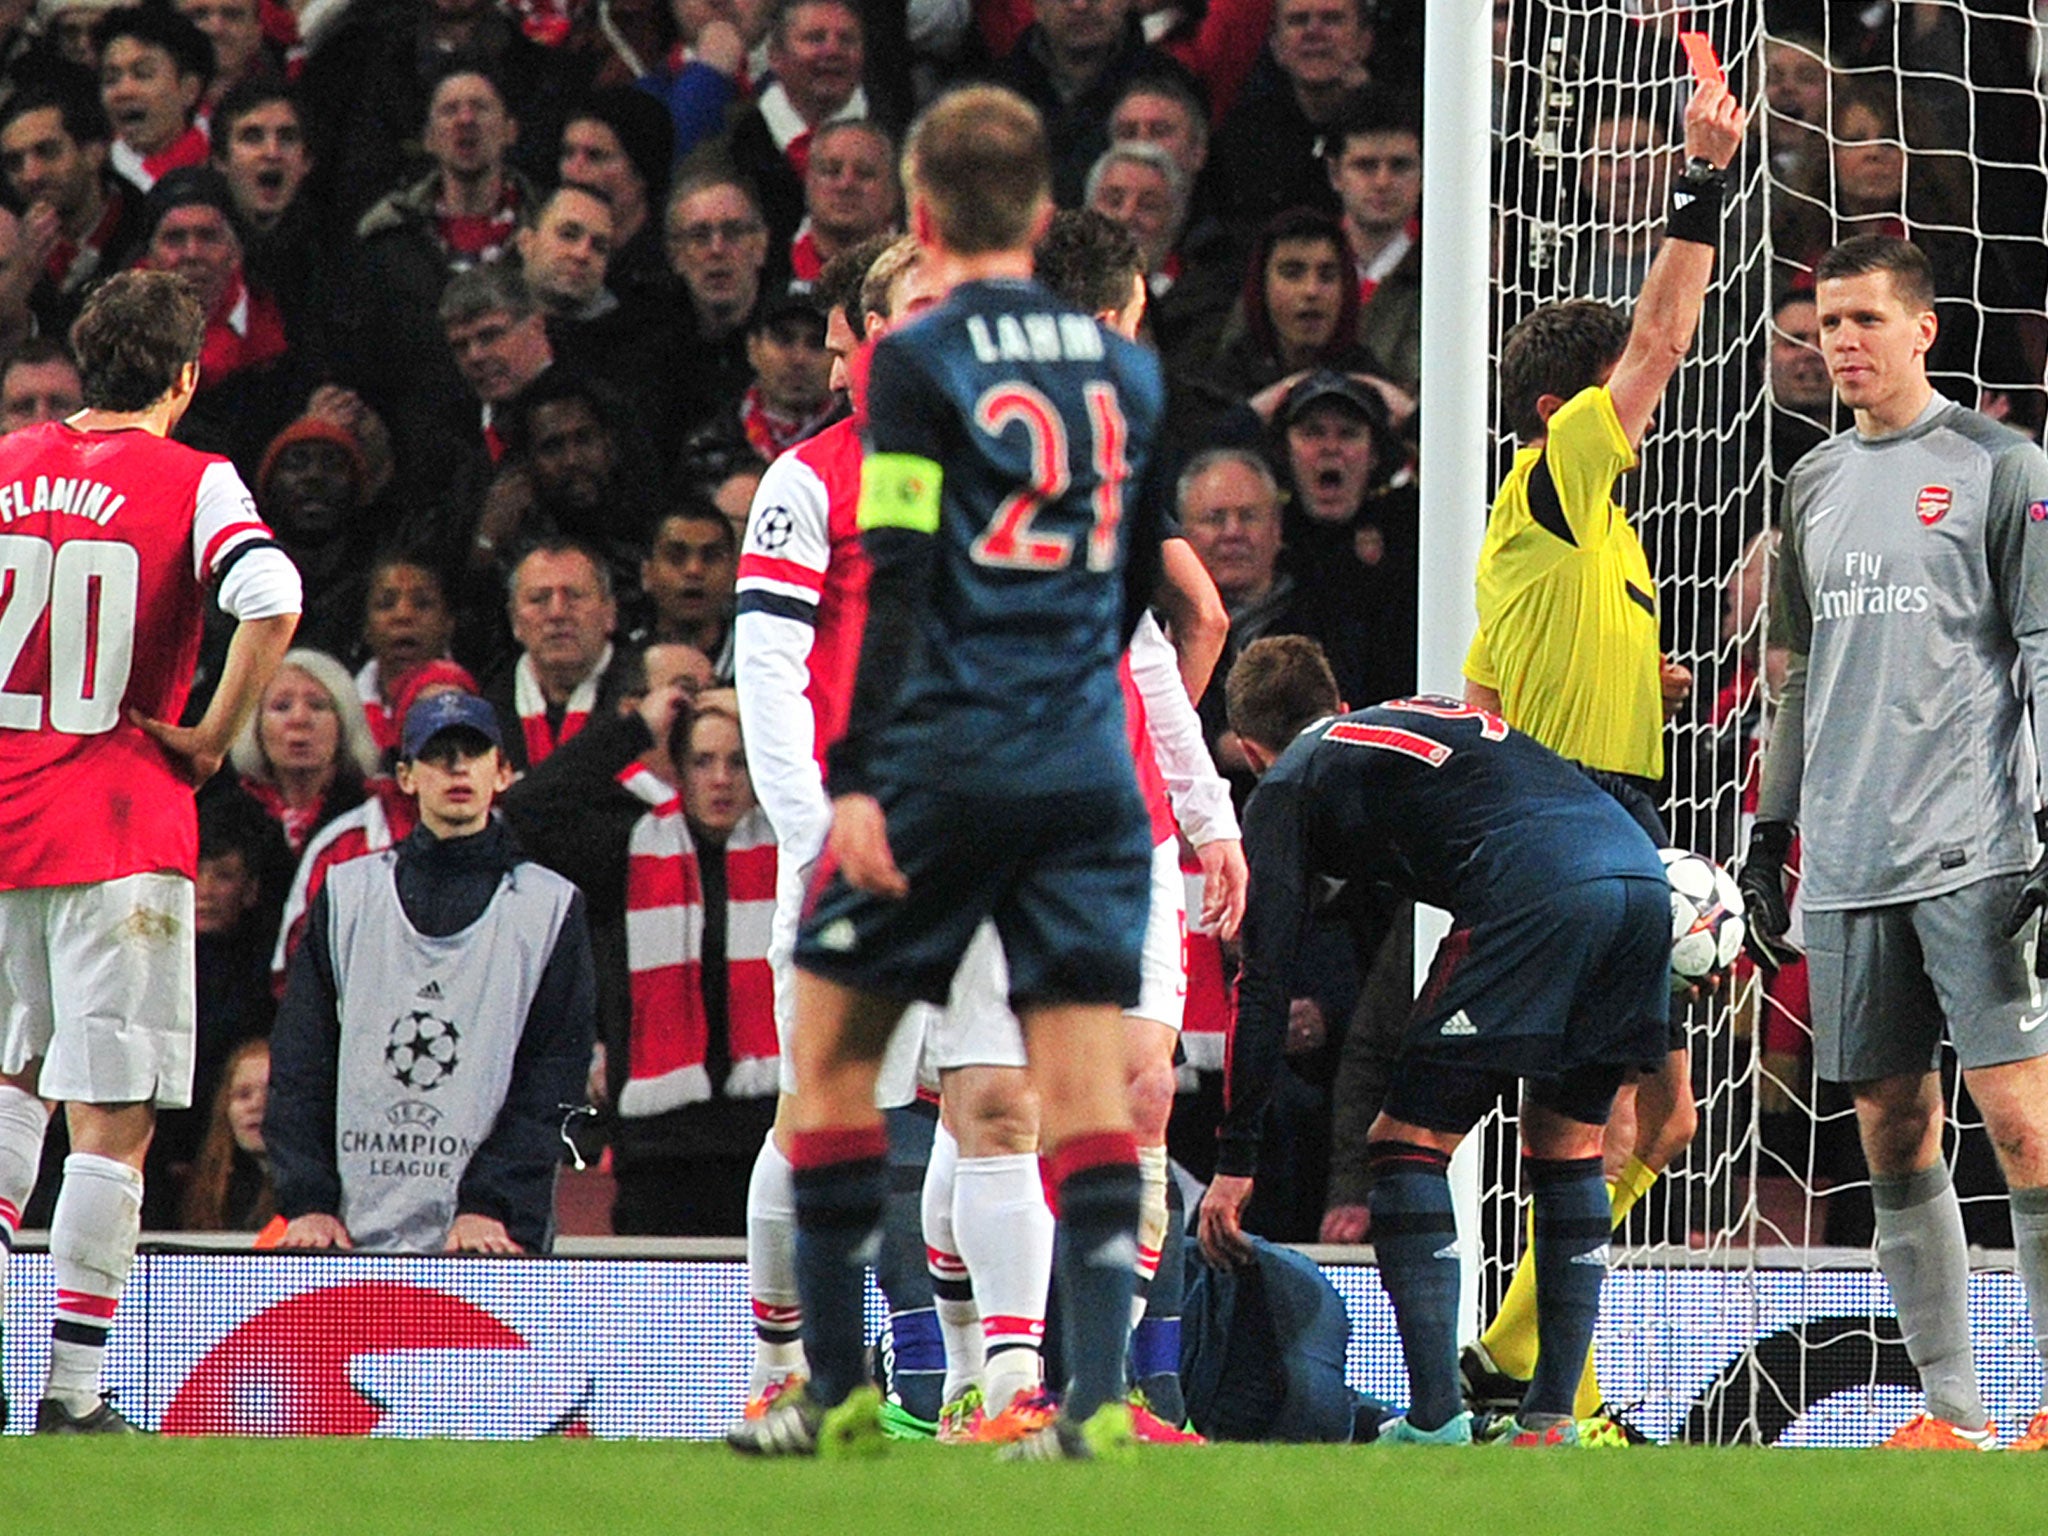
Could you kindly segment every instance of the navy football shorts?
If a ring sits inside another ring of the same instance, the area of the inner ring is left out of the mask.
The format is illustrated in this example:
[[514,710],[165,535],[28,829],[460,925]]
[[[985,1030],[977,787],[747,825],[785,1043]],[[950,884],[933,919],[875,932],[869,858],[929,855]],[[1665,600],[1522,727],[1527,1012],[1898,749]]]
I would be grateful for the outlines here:
[[[1561,887],[1541,902],[1453,929],[1440,946],[1402,1043],[1401,1062],[1442,1069],[1404,1072],[1403,1110],[1390,1087],[1388,1112],[1413,1123],[1454,1130],[1471,1105],[1475,1075],[1490,1080],[1483,1109],[1514,1079],[1529,1080],[1539,1101],[1576,1119],[1598,1124],[1624,1068],[1657,1066],[1667,1050],[1670,1002],[1670,900],[1668,884],[1656,879],[1617,876]],[[1430,1103],[1440,1086],[1445,1103]]]
[[822,864],[795,948],[798,967],[859,991],[943,1005],[959,962],[983,917],[993,918],[1008,963],[1012,1010],[1047,1004],[1092,1003],[1129,1007],[1139,999],[1142,946],[1149,915],[1151,879],[1150,825],[1134,784],[1127,781],[1104,789],[1038,796],[971,797],[921,785],[892,789],[881,794],[891,851],[911,890],[895,901],[857,891]]

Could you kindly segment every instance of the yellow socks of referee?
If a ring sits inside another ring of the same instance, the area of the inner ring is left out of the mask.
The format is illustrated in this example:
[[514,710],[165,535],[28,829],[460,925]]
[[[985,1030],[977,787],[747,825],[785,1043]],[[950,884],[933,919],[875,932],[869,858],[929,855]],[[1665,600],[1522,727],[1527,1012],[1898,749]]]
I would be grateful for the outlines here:
[[[1535,1266],[1527,1245],[1495,1317],[1478,1340],[1499,1371],[1525,1382],[1533,1376],[1538,1352]],[[1612,1221],[1617,1228],[1660,1175],[1633,1156],[1608,1186]],[[1580,1417],[1589,1416],[1603,1402],[1590,1350],[1575,1401],[1575,1411]]]

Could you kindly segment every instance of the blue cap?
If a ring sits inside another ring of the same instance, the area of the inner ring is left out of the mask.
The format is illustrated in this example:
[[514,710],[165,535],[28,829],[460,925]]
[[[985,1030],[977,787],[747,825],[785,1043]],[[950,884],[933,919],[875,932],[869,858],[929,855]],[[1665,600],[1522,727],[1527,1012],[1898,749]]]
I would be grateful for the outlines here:
[[502,751],[503,742],[495,708],[486,700],[474,694],[455,690],[430,695],[415,702],[407,712],[402,729],[401,755],[408,760],[417,758],[434,737],[445,730],[464,729],[477,734]]

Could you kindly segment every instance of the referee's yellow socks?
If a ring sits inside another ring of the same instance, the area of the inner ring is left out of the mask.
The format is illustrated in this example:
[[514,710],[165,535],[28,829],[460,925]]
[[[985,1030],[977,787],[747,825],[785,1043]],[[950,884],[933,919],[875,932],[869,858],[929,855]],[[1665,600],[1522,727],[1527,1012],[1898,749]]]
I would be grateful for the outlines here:
[[[1501,1372],[1525,1381],[1533,1377],[1538,1350],[1535,1266],[1525,1250],[1496,1315],[1478,1340]],[[1617,1228],[1660,1175],[1633,1156],[1608,1186],[1612,1221]],[[1602,1399],[1590,1350],[1575,1402],[1575,1414],[1588,1417],[1601,1405]],[[1528,1218],[1533,1227],[1533,1208]]]

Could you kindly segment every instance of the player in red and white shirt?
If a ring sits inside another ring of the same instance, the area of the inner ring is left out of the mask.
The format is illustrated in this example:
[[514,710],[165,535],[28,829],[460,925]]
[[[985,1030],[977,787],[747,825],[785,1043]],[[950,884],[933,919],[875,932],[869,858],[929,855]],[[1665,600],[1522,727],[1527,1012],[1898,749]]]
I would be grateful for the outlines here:
[[[88,407],[72,419],[25,429],[0,442],[0,955],[0,1266],[34,1181],[50,1099],[67,1102],[72,1146],[50,1233],[57,1297],[50,1371],[36,1419],[39,1432],[127,1432],[133,1429],[99,1394],[103,1346],[133,1258],[141,1211],[142,1167],[158,1108],[190,1105],[195,1011],[193,884],[198,853],[193,787],[215,771],[289,645],[301,606],[300,581],[229,462],[167,440],[196,391],[205,317],[180,280],[166,273],[122,273],[93,293],[73,330]],[[238,622],[216,692],[197,725],[179,727],[200,642],[207,591]]]
[[[781,1064],[777,1123],[758,1155],[748,1195],[748,1260],[757,1335],[748,1414],[756,1414],[776,1388],[803,1369],[794,1256],[794,1198],[784,1122],[794,1088],[789,1041],[794,1021],[793,952],[807,884],[824,846],[832,815],[822,776],[825,751],[846,729],[866,608],[868,565],[855,524],[862,460],[860,389],[854,380],[855,413],[798,445],[772,462],[755,495],[738,569],[734,653],[745,749],[756,796],[775,828],[781,852],[774,927],[769,951]],[[905,236],[872,264],[863,293],[870,336],[936,300],[917,276],[914,243]],[[915,1099],[921,1029],[899,1027],[883,1064],[876,1100],[886,1110]]]

